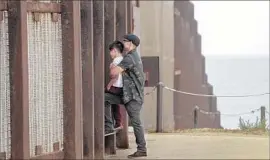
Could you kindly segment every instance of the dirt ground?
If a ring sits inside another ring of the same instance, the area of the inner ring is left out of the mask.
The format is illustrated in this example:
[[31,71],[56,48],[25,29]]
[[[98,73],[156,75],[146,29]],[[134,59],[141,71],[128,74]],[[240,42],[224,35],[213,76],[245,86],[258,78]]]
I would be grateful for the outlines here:
[[[170,133],[163,134],[148,134],[146,135],[148,151],[148,157],[143,159],[269,159],[269,136],[260,136],[246,135],[223,133]],[[136,150],[135,140],[132,132],[129,136],[130,142],[130,149],[124,150],[117,150],[117,155],[111,156],[107,158],[111,159],[126,159],[126,156]]]

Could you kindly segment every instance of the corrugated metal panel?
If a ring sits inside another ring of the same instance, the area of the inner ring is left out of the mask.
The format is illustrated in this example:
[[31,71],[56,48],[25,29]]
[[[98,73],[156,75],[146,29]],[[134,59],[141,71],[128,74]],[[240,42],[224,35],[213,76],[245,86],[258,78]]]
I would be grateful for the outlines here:
[[51,14],[49,13],[40,14],[40,21],[34,21],[32,13],[28,13],[28,48],[29,56],[28,54],[29,74],[29,82],[30,118],[30,142],[31,156],[35,155],[35,146],[40,145],[42,146],[44,152],[53,152],[53,143],[58,142],[62,145],[63,139],[63,97],[62,64],[62,54],[61,21],[59,18],[58,22],[52,22]]
[[2,13],[4,14],[3,18],[4,17],[2,21],[0,21],[0,152],[6,152],[6,158],[10,158],[10,144],[11,146],[10,139],[10,91],[9,70],[9,56],[8,35],[8,14],[6,11]]

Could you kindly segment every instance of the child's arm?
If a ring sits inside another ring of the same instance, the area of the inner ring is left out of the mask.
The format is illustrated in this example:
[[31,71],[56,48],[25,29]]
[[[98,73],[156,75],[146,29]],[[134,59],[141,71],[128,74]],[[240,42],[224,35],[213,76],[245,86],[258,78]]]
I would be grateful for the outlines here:
[[111,79],[107,86],[107,90],[109,90],[113,84],[117,81],[118,77],[118,75],[114,77],[111,77]]

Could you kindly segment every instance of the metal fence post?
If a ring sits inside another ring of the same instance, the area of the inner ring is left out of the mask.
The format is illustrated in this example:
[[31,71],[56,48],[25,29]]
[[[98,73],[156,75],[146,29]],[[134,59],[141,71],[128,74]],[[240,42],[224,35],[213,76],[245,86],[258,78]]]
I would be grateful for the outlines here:
[[261,115],[260,120],[261,125],[265,126],[266,120],[265,118],[266,108],[265,106],[261,106],[260,110],[261,112],[260,117]]
[[[116,38],[120,40],[121,40],[123,36],[127,33],[127,1],[116,1]],[[117,133],[117,147],[120,148],[125,149],[129,148],[128,131],[128,117],[126,111],[124,107],[121,107],[122,120],[123,122],[124,129]]]
[[109,44],[116,40],[116,22],[115,24],[116,9],[115,11],[116,2],[113,0],[109,1],[104,1],[104,38],[105,38],[104,41],[105,63],[105,85],[107,85],[110,79],[109,74],[109,68],[111,60],[111,58],[109,54],[109,50],[108,48]]
[[62,36],[63,42],[62,41],[63,69],[63,99],[64,103],[63,112],[64,134],[64,159],[83,159],[83,130],[82,97],[82,92],[81,53],[81,42],[80,44],[81,36],[80,5],[80,1],[75,1],[63,0],[61,6],[62,15],[61,13],[62,32]]
[[104,136],[104,0],[96,1],[96,0],[91,2],[93,2],[93,42],[94,64],[94,98],[94,108],[95,116],[94,114],[95,138],[95,159],[104,159],[104,150],[105,152],[104,141],[105,137]]
[[198,111],[197,107],[196,107],[193,112],[193,118],[194,128],[197,128],[198,122]]
[[163,113],[162,109],[163,110],[162,106],[163,100],[162,102],[163,92],[163,86],[159,85],[157,87],[157,121],[156,132],[159,133],[163,132],[163,118],[162,113],[163,115],[162,111]]
[[82,60],[82,79],[83,90],[82,88],[83,94],[83,122],[84,144],[84,155],[86,159],[94,159],[94,139],[95,141],[94,134],[94,82],[93,47],[93,6],[92,1],[81,1],[81,38]]
[[11,124],[11,159],[30,159],[29,128],[29,104],[28,81],[28,51],[27,28],[27,1],[8,1],[8,10],[9,8],[8,17],[9,41],[10,69],[10,91],[10,98],[11,102],[10,106]]

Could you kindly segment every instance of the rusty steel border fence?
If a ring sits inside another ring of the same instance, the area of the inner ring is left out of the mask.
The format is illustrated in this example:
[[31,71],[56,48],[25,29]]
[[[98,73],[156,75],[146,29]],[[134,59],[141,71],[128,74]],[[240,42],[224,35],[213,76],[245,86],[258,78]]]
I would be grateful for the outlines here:
[[[11,152],[11,159],[104,159],[105,151],[104,118],[104,82],[108,80],[108,67],[110,59],[106,53],[108,44],[115,39],[119,38],[125,34],[132,31],[132,1],[106,1],[102,0],[86,1],[79,1],[63,0],[59,3],[55,1],[49,2],[42,2],[31,0],[26,1],[20,0],[0,0],[0,22],[3,18],[3,11],[8,11],[8,24],[10,75],[10,86]],[[58,147],[54,147],[54,151],[50,153],[42,154],[30,157],[29,112],[29,83],[28,62],[27,13],[34,13],[34,19],[39,19],[39,14],[47,13],[51,13],[53,20],[57,21],[58,17],[61,16],[62,41],[63,96],[63,151]],[[117,134],[117,144],[119,148],[128,148],[129,146],[127,131],[127,116],[125,112],[124,117],[124,123],[125,129]],[[122,113],[124,111],[122,106]]]

